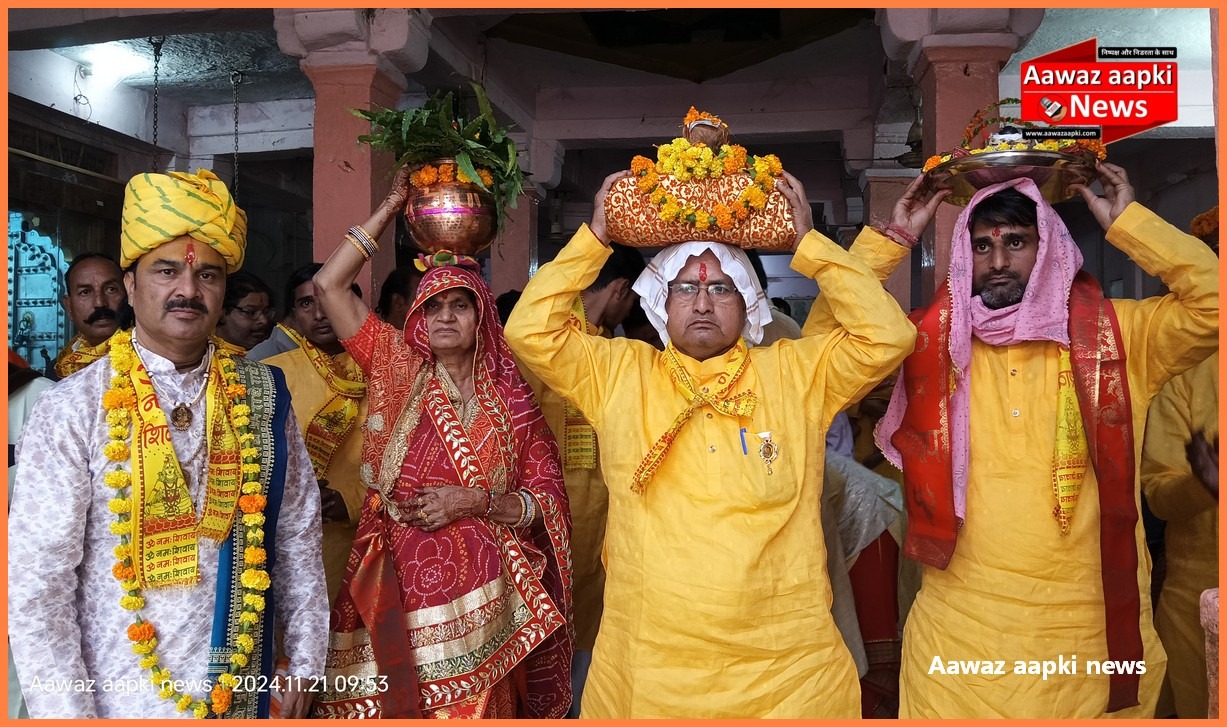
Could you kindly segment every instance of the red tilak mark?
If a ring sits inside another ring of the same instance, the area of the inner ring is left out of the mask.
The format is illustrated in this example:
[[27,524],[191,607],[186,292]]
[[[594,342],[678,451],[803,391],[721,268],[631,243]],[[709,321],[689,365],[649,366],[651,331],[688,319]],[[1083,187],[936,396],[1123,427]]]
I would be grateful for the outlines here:
[[992,236],[998,239],[1001,235],[1000,228],[998,227],[994,227],[992,232]]
[[189,266],[194,266],[197,261],[196,253],[194,247],[194,243],[189,242],[186,249],[185,258],[185,263]]
[[705,263],[700,263],[699,274],[699,278],[700,282],[705,282],[707,279],[707,271]]

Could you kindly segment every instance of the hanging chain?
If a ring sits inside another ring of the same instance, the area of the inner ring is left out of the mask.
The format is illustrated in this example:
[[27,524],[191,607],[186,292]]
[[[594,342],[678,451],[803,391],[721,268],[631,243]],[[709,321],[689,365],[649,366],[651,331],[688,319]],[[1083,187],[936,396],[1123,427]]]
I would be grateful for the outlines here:
[[158,151],[159,99],[160,62],[165,36],[149,37],[148,42],[152,45],[154,61],[153,67],[154,79],[153,102],[152,139],[153,150],[152,171],[158,171]]
[[231,72],[230,76],[233,92],[234,147],[234,152],[232,170],[232,181],[230,187],[230,191],[233,198],[237,199],[239,158],[239,106],[238,89],[243,80],[243,72],[235,70]]

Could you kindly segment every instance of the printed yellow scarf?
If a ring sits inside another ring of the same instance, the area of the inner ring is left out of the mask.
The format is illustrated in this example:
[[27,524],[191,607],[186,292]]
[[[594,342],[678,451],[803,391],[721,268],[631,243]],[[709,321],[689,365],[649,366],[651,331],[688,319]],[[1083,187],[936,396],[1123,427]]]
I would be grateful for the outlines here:
[[138,358],[129,373],[136,398],[131,449],[133,561],[138,564],[137,581],[142,587],[160,587],[174,585],[194,585],[199,579],[197,549],[199,535],[221,543],[229,536],[240,492],[242,463],[237,439],[225,410],[225,394],[219,357],[214,354],[208,375],[205,432],[208,452],[207,481],[203,514],[198,524],[189,487],[171,442],[167,420],[145,368]]
[[58,353],[54,366],[55,373],[62,379],[82,369],[97,360],[107,355],[110,349],[110,338],[95,346],[90,346],[84,336],[78,334]]
[[1057,425],[1052,474],[1052,484],[1056,502],[1053,513],[1059,524],[1063,535],[1069,535],[1073,515],[1088,464],[1088,443],[1078,401],[1069,348],[1061,348],[1059,356]]
[[665,456],[685,424],[697,410],[704,406],[710,406],[721,414],[733,417],[750,417],[757,404],[757,396],[750,390],[730,397],[729,393],[734,389],[748,366],[748,349],[743,339],[739,339],[717,381],[724,385],[712,395],[705,394],[696,385],[677,357],[677,352],[671,341],[663,354],[666,368],[674,385],[683,395],[688,403],[687,408],[679,414],[671,426],[652,446],[633,476],[631,490],[637,494],[642,494],[647,483],[654,476]]
[[304,438],[316,478],[320,480],[326,479],[326,473],[337,450],[353,427],[358,415],[360,401],[366,395],[366,386],[361,372],[356,365],[341,368],[335,360],[296,331],[278,323],[279,328],[301,348],[316,371],[326,383],[331,395],[312,417],[304,432]]
[[[562,445],[563,470],[594,470],[597,465],[597,442],[595,430],[578,409],[569,400],[564,400],[564,435]],[[577,330],[592,335],[601,335],[601,330],[588,322],[582,296],[578,294],[572,307],[570,318],[570,322]]]

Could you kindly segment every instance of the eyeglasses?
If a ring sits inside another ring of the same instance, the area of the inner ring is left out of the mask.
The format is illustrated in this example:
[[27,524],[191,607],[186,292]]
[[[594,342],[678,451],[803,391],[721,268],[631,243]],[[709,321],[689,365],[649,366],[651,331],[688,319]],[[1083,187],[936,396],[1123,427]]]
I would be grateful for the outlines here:
[[233,310],[240,313],[246,318],[250,320],[255,320],[259,318],[264,318],[270,320],[275,319],[275,309],[271,307],[259,308],[249,306],[247,307],[235,307]]
[[699,284],[686,283],[671,283],[668,287],[670,294],[682,300],[693,300],[697,298],[700,291],[706,291],[713,301],[722,302],[733,300],[738,293],[737,289],[732,285],[725,283]]

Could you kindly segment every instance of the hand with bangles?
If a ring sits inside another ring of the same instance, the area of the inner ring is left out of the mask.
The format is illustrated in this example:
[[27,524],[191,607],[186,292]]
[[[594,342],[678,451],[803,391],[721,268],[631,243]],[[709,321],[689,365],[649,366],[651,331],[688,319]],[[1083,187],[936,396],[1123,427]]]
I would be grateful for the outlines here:
[[[459,486],[425,486],[414,489],[414,493],[405,506],[410,515],[409,523],[425,532],[433,532],[457,520],[467,517],[487,517],[492,521],[507,525],[517,526],[528,517],[524,525],[538,523],[541,518],[541,509],[535,505],[535,497],[531,512],[526,507],[525,498],[516,492],[497,494],[488,500],[486,490]],[[493,507],[487,512],[492,500]]]

